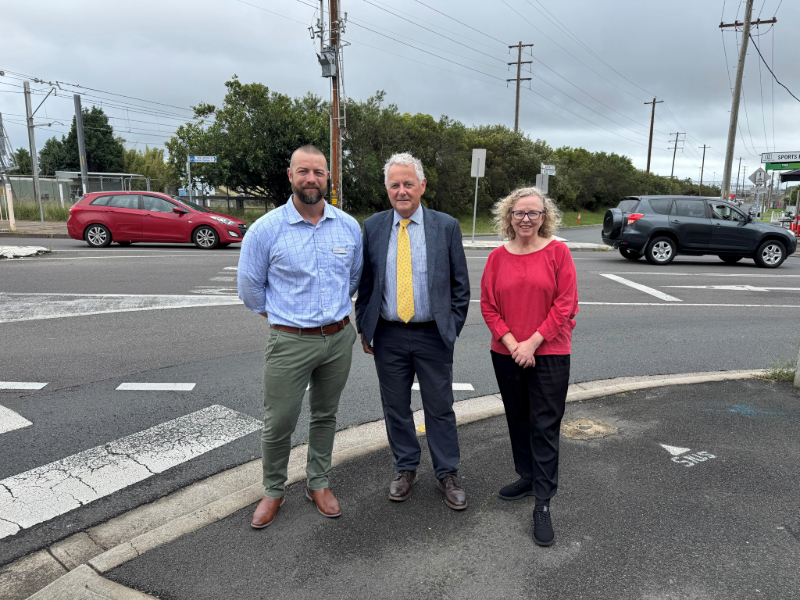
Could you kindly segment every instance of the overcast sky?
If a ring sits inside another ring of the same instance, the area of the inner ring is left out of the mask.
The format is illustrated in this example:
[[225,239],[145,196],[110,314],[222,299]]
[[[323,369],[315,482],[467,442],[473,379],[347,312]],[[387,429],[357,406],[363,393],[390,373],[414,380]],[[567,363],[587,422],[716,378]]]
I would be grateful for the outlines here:
[[[698,179],[703,145],[708,144],[704,180],[721,179],[731,103],[730,81],[734,78],[740,37],[730,29],[722,35],[718,23],[743,19],[743,0],[616,0],[609,2],[586,0],[340,0],[350,20],[344,35],[351,45],[344,50],[346,95],[362,101],[379,89],[404,112],[446,115],[470,125],[501,123],[513,128],[515,89],[504,81],[516,75],[504,64],[517,59],[506,46],[520,42],[533,44],[530,69],[521,94],[520,128],[534,138],[545,139],[552,147],[571,146],[628,155],[639,168],[645,169],[651,107],[643,103],[658,98],[651,170],[670,175],[674,132],[683,132],[675,164],[676,175]],[[224,82],[236,73],[243,82],[261,82],[271,89],[294,96],[310,92],[328,98],[328,81],[322,78],[308,27],[319,16],[313,0],[144,0],[125,3],[105,0],[29,0],[4,5],[0,87],[0,108],[14,147],[28,147],[20,79],[12,73],[75,84],[164,104],[155,104],[85,90],[84,107],[101,101],[117,132],[137,148],[163,144],[191,106],[203,101],[219,105],[224,95]],[[774,81],[750,43],[735,153],[734,179],[739,156],[750,172],[760,165],[760,152],[800,150],[800,104]],[[799,42],[800,1],[755,0],[754,17],[779,19],[775,28],[761,27],[755,40],[780,81],[800,98],[800,69],[796,68]],[[37,129],[37,148],[49,137],[67,131],[73,114],[72,87],[49,98],[36,115],[36,123],[62,122]],[[44,96],[34,96],[34,108]],[[34,89],[50,89],[34,82]]]

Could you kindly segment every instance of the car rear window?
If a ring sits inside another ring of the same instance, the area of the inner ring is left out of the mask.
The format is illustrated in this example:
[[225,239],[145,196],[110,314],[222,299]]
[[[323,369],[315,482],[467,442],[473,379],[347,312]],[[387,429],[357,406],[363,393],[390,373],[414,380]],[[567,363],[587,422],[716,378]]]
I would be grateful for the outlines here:
[[112,196],[102,196],[95,199],[91,202],[90,201],[90,205],[99,206],[107,206],[109,201],[110,200]]
[[638,207],[639,203],[639,199],[624,199],[620,201],[620,202],[617,208],[621,210],[624,213],[631,213]]
[[649,204],[654,213],[665,215],[670,213],[672,202],[672,198],[659,198],[655,199],[649,199]]
[[706,218],[705,203],[704,201],[696,200],[676,200],[673,210],[673,214],[677,214],[678,216],[700,218]]
[[138,202],[139,196],[137,195],[127,194],[125,195],[115,195],[109,206],[118,208],[133,209],[138,209]]

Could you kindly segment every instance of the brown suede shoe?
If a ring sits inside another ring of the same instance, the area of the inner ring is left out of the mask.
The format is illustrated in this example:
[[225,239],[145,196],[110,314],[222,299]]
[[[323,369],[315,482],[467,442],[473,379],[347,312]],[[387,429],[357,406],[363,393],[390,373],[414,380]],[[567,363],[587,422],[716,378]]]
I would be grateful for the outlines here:
[[324,517],[333,518],[341,516],[341,509],[338,501],[329,488],[317,490],[311,490],[306,487],[306,497],[317,505],[318,510]]
[[445,493],[445,502],[452,510],[462,510],[467,508],[467,502],[465,492],[461,486],[456,475],[448,475],[437,482],[439,489]]
[[268,527],[274,520],[279,508],[285,503],[285,496],[280,498],[275,498],[263,497],[255,511],[251,522],[251,526],[256,529],[262,529]]
[[389,499],[395,501],[404,501],[411,495],[412,487],[418,480],[416,471],[403,470],[397,473],[389,487]]

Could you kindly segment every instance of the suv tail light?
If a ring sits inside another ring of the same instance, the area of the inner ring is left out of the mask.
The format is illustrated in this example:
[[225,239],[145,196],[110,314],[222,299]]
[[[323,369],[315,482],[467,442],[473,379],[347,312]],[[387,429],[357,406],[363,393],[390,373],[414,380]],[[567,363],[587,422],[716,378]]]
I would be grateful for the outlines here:
[[645,215],[641,213],[633,213],[628,216],[627,222],[628,226],[637,221]]

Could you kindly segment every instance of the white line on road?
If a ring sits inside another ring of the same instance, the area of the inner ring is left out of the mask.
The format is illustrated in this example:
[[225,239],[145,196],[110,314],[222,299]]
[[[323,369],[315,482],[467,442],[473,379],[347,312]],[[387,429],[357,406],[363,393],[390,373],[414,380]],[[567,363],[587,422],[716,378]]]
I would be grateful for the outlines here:
[[156,383],[146,382],[136,383],[132,382],[130,383],[122,383],[115,389],[118,391],[190,391],[194,389],[197,383]]
[[681,302],[680,304],[670,303],[652,303],[620,302],[592,302],[580,301],[578,305],[619,306],[663,306],[686,307],[722,307],[745,308],[800,308],[800,305],[758,304],[736,304],[714,303],[687,303]]
[[228,266],[230,267],[224,267],[223,271],[224,270],[229,270],[238,271],[238,267],[234,267]]
[[800,291],[800,288],[780,287],[756,287],[749,285],[721,285],[717,286],[661,286],[667,288],[699,289],[734,291],[751,291],[762,292],[774,290],[785,291]]
[[209,278],[209,281],[222,282],[233,282],[237,281],[237,277],[227,276],[215,276],[217,277],[213,277]]
[[[455,391],[474,391],[472,384],[466,383],[453,383],[451,388]],[[419,383],[412,383],[412,390],[419,391],[420,387]]]
[[[30,259],[26,259],[25,263],[29,262],[47,260],[47,261],[62,260],[68,260],[72,261],[81,260],[111,259],[130,258],[175,258],[174,254],[150,254],[148,255],[131,255],[109,256],[77,257],[53,257]],[[188,254],[185,256],[201,257],[206,258],[207,254],[195,253],[197,254]]]
[[727,273],[685,272],[672,272],[668,271],[650,272],[641,271],[643,272],[617,272],[618,275],[648,275],[671,276],[687,276],[710,277],[745,277],[768,278],[800,278],[800,275],[784,274],[741,273],[743,272]]
[[14,411],[4,406],[0,405],[0,434],[6,433],[15,430],[30,426],[34,423],[26,419]]
[[653,296],[669,302],[682,302],[681,300],[652,288],[626,279],[613,274],[608,274],[600,273],[600,275],[604,277]]
[[106,444],[73,455],[0,481],[0,539],[16,534],[21,530],[49,520],[183,463],[262,428],[262,421],[219,405],[214,405]]
[[49,384],[38,382],[12,382],[0,381],[0,390],[38,390],[43,388]]

